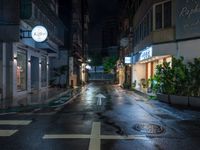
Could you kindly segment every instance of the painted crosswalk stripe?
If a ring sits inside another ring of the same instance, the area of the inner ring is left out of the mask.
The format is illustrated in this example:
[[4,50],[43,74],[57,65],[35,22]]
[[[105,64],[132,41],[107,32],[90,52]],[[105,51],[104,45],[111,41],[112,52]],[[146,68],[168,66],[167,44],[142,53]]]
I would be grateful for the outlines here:
[[88,150],[100,150],[101,148],[101,139],[108,140],[150,140],[144,135],[129,135],[125,136],[115,135],[101,135],[101,123],[99,122],[93,122],[92,127],[92,129],[91,134],[45,134],[43,137],[43,139],[90,139],[89,148]]
[[100,126],[101,128],[100,122],[94,122],[92,126],[92,130],[91,135],[89,146],[89,150],[100,150],[101,148],[100,149],[101,144],[101,140],[100,137],[101,139],[100,134],[101,134],[100,131],[101,133]]
[[107,139],[120,140],[148,140],[148,138],[146,136],[142,135],[132,135],[124,136],[110,135],[103,135],[102,134],[101,139],[105,139],[109,140]]
[[0,116],[5,115],[9,115],[16,114],[16,112],[10,112],[8,113],[0,113]]
[[78,134],[77,135],[71,134],[56,134],[52,135],[45,135],[44,134],[43,139],[89,139],[91,136],[90,135]]
[[17,132],[19,130],[0,130],[0,137],[6,137],[11,136]]
[[27,125],[31,123],[33,121],[29,120],[0,120],[0,125]]

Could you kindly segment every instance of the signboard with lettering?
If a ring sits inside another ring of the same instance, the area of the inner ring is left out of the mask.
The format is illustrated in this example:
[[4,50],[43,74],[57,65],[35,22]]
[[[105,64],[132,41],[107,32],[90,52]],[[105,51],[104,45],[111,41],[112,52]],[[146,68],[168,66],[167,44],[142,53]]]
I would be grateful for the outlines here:
[[34,41],[39,42],[43,42],[47,39],[48,35],[47,29],[45,27],[41,26],[35,26],[33,29],[31,34]]
[[176,0],[176,8],[177,6],[176,15],[176,39],[185,39],[195,37],[199,37],[200,35],[200,1],[198,0]]
[[140,52],[140,56],[139,61],[140,61],[151,58],[152,56],[152,47],[147,47],[146,49]]
[[132,63],[131,58],[133,57],[125,57],[124,61],[126,61],[123,63],[127,64],[131,64]]

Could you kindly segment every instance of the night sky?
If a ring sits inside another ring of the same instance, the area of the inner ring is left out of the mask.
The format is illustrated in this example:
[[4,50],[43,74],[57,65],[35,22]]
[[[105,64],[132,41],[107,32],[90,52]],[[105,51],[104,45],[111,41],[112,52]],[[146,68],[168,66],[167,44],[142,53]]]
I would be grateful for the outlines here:
[[98,53],[101,51],[102,43],[102,36],[101,38],[102,30],[102,24],[106,18],[110,16],[114,16],[118,15],[118,0],[88,0],[89,6],[90,23],[89,30],[89,49],[90,53]]

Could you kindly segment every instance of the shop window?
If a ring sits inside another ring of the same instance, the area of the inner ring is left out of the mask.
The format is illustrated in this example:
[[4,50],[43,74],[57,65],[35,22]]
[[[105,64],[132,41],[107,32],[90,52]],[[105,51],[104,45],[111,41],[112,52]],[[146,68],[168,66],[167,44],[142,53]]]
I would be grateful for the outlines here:
[[162,28],[162,4],[158,5],[157,5],[155,9],[155,15],[156,25],[156,29],[158,29]]
[[23,91],[27,90],[27,53],[24,51],[18,51],[17,54],[17,70],[16,74],[17,78],[17,91]]
[[47,85],[47,61],[46,57],[42,57],[41,60],[41,85],[42,87],[46,87]]

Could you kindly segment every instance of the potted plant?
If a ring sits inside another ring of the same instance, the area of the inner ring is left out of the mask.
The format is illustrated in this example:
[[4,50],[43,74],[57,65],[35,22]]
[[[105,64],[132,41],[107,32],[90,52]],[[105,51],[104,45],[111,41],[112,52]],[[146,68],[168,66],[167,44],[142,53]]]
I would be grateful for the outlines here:
[[200,66],[199,68],[200,64],[200,58],[195,58],[193,64],[192,62],[188,63],[189,73],[190,80],[189,93],[190,94],[189,97],[189,105],[193,107],[200,107]]
[[173,93],[170,94],[170,98],[171,104],[177,105],[181,105],[188,106],[188,94],[189,96],[188,89],[189,75],[188,70],[186,64],[183,63],[184,58],[182,57],[178,58],[180,59],[172,58],[172,66],[171,68],[173,76],[172,80],[173,80],[172,82],[174,86],[174,90]]
[[172,71],[170,65],[170,63],[164,62],[163,65],[158,65],[156,69],[156,75],[155,73],[154,79],[155,79],[157,84],[156,85],[155,87],[154,85],[154,90],[157,94],[157,99],[162,102],[169,103],[170,103],[169,95],[173,93],[174,92],[174,88],[172,80],[173,76]]
[[137,81],[136,80],[132,83],[131,90],[135,90]]
[[142,78],[140,81],[141,88],[142,92],[147,93],[148,83],[149,82],[145,80],[147,79]]

